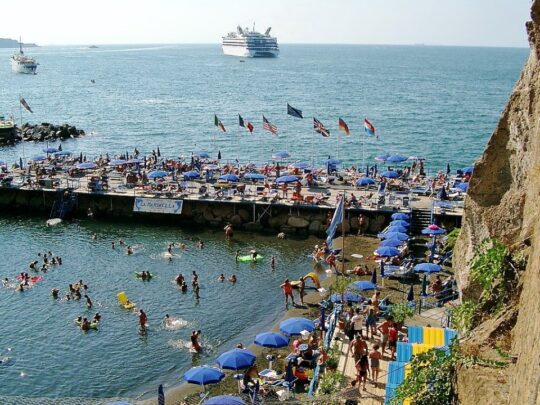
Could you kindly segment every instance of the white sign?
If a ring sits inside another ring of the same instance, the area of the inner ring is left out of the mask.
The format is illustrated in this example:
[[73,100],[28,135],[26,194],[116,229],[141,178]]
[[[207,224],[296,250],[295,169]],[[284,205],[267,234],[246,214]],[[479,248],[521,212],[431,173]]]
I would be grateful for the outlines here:
[[178,200],[158,198],[142,198],[136,197],[134,201],[133,211],[136,212],[163,213],[161,214],[181,214],[183,204],[183,200]]

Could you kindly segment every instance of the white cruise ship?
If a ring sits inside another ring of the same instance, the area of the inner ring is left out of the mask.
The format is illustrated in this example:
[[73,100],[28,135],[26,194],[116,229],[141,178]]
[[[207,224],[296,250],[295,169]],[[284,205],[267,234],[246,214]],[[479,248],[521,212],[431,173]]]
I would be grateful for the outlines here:
[[11,67],[14,72],[28,74],[36,74],[36,71],[38,63],[36,63],[35,59],[31,57],[25,55],[22,49],[22,43],[19,39],[20,50],[19,53],[14,54],[10,59]]
[[277,38],[270,36],[270,32],[271,28],[268,28],[264,34],[255,31],[255,26],[251,32],[248,28],[242,29],[239,25],[236,32],[230,32],[227,36],[223,37],[223,51],[225,55],[244,57],[277,57],[279,53]]

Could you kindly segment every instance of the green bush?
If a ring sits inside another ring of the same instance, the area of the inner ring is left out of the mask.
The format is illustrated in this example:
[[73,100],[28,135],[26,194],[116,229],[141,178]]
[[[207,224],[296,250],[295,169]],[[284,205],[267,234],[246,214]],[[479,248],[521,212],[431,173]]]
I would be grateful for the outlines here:
[[326,371],[322,376],[319,382],[319,393],[322,395],[332,395],[340,391],[344,387],[345,383],[345,376],[341,373],[337,371]]
[[474,315],[478,308],[478,304],[475,303],[469,300],[467,300],[451,309],[451,314],[452,326],[463,334],[467,334],[473,328],[474,324]]
[[391,306],[390,308],[389,315],[392,316],[395,322],[403,324],[405,320],[413,316],[415,312],[414,308],[410,307],[407,303],[399,303]]
[[443,250],[445,252],[452,250],[453,250],[457,239],[460,233],[461,229],[459,228],[454,228],[447,236],[447,240]]

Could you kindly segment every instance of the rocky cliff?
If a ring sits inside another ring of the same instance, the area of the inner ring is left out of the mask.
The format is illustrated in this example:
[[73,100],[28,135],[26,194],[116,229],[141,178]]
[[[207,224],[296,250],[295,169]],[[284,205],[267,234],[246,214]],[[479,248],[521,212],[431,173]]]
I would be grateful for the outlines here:
[[454,266],[464,299],[478,299],[478,287],[470,280],[470,262],[474,251],[485,238],[493,238],[505,244],[511,252],[519,252],[529,259],[524,270],[516,273],[518,280],[514,299],[495,317],[484,319],[464,344],[476,347],[479,352],[490,347],[498,339],[505,339],[509,353],[517,358],[516,362],[503,370],[461,368],[458,372],[457,385],[460,404],[496,403],[501,404],[540,404],[540,241],[538,234],[540,225],[540,0],[532,2],[531,21],[526,24],[531,50],[527,63],[493,134],[480,160],[476,163],[466,202],[461,234],[454,251]]

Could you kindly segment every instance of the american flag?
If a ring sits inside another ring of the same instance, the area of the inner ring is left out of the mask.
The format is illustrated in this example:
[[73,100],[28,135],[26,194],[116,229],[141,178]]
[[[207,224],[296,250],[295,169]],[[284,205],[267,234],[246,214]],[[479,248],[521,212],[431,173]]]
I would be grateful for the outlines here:
[[274,125],[269,122],[263,114],[263,129],[264,129],[270,132],[275,135],[277,135],[278,131],[278,130],[277,126]]
[[314,130],[319,133],[324,137],[328,137],[330,136],[330,132],[320,121],[315,118],[313,118],[314,126]]

